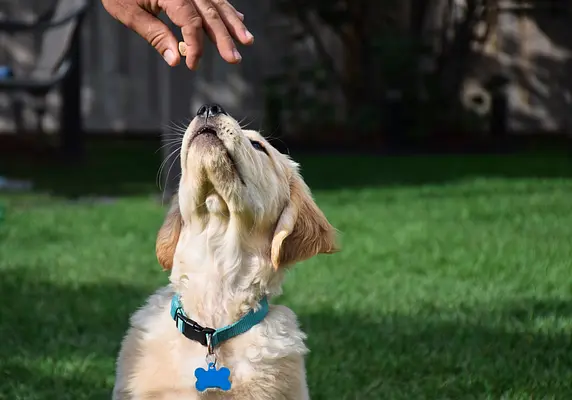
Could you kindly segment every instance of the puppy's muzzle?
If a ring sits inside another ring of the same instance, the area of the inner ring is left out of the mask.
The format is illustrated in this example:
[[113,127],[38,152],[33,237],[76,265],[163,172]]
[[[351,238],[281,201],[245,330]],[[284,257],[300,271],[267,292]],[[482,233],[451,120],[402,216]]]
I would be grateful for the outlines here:
[[216,118],[223,115],[229,115],[222,106],[216,103],[202,105],[197,111],[196,116],[202,123],[200,127],[196,130],[190,140],[189,145],[197,136],[204,135],[210,135],[217,136],[216,122]]

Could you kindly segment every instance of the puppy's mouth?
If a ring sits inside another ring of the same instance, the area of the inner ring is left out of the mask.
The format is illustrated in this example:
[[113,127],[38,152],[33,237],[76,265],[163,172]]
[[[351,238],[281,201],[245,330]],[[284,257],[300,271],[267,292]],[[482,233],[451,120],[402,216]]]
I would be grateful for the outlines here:
[[202,135],[211,135],[220,141],[220,143],[224,145],[218,136],[217,133],[216,129],[212,126],[208,125],[205,125],[198,129],[193,135],[189,141],[189,145],[198,137]]
[[198,135],[205,134],[211,134],[216,135],[217,133],[214,127],[206,125],[206,126],[201,127],[197,132]]
[[[236,175],[244,186],[245,182],[239,171],[237,164],[232,156],[226,147],[223,140],[219,136],[216,128],[210,125],[204,125],[195,131],[189,141],[188,147],[190,147],[194,141],[198,138],[202,136],[208,136],[212,146],[220,146],[224,148],[226,156],[230,162],[232,168]],[[188,158],[188,152],[187,155]]]

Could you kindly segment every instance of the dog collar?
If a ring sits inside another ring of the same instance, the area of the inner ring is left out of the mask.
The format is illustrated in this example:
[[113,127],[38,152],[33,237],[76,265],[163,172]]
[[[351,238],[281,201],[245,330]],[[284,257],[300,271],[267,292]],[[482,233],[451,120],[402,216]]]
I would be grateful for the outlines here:
[[259,303],[259,308],[257,311],[251,310],[235,323],[226,326],[218,329],[203,327],[188,317],[182,307],[182,305],[179,294],[175,294],[171,301],[171,315],[174,320],[179,331],[189,339],[198,342],[202,345],[210,348],[209,351],[213,349],[223,342],[248,331],[254,326],[261,322],[267,316],[269,309],[268,300],[266,296],[261,299]]

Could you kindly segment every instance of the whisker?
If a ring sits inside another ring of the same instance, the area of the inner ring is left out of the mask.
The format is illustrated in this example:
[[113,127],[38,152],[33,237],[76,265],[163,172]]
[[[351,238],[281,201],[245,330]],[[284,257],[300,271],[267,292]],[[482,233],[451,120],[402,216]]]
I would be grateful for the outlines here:
[[155,152],[156,153],[163,149],[164,148],[170,145],[177,144],[181,145],[182,143],[182,139],[170,139],[169,141],[165,141],[165,143],[158,148]]
[[241,129],[245,129],[249,127],[254,121],[254,119],[248,122],[244,125],[242,125],[242,122],[247,118],[245,117],[239,124],[241,127]]
[[186,123],[187,124],[187,126],[190,121],[176,121],[172,120],[167,123],[166,124],[166,125],[170,125],[176,127],[184,127]]
[[186,130],[182,128],[172,127],[165,127],[164,130],[167,130],[167,132],[165,132],[161,135],[168,137],[181,137],[185,135]]
[[171,152],[171,153],[167,155],[160,165],[157,175],[157,177],[156,181],[158,185],[160,190],[162,190],[161,185],[161,179],[160,179],[162,171],[169,160],[169,159],[179,151],[180,151],[180,147],[175,149]]
[[170,121],[167,123],[165,123],[161,125],[164,130],[171,131],[171,133],[167,132],[163,134],[169,136],[181,135],[184,135],[188,127],[189,123],[185,123],[187,124],[181,122],[177,123],[176,121]]
[[173,139],[169,139],[164,141],[163,145],[165,144],[182,143],[182,138],[175,138]]
[[[166,175],[165,180],[167,183],[169,180],[171,170],[175,163],[178,159],[178,155],[180,154],[179,150],[176,154],[176,156],[174,157],[170,167]],[[165,185],[165,187],[163,188],[163,192],[162,196],[164,200],[166,193],[167,189],[167,185]]]
[[[290,155],[290,151],[288,146],[286,142],[279,137],[277,136],[273,136],[272,132],[269,136],[264,136],[266,140],[270,143],[277,141],[281,143],[286,147],[286,151],[288,155]],[[276,132],[277,128],[276,129],[274,132]]]
[[174,131],[178,132],[186,130],[187,129],[183,126],[176,125],[172,124],[162,124],[161,127],[163,130],[170,131]]
[[169,169],[167,173],[167,180],[169,176],[172,168],[177,160],[177,156],[176,155],[173,159],[173,160],[170,167],[169,168]]
[[242,128],[242,123],[244,122],[247,117],[246,116],[244,117],[239,121],[237,121],[240,127],[241,126]]
[[179,141],[179,142],[183,140],[183,136],[181,135],[182,136],[177,136],[169,138],[167,138],[162,142],[167,142],[171,143],[174,142]]
[[163,138],[161,146],[156,151],[156,153],[167,147],[175,146],[175,149],[165,157],[159,167],[156,178],[156,184],[163,193],[163,197],[165,196],[166,186],[162,188],[162,174],[167,164],[173,156],[175,156],[170,166],[164,181],[169,181],[170,172],[177,159],[177,154],[181,152],[182,142],[187,129],[182,123],[178,123],[175,121],[170,121],[167,123],[162,125],[167,132],[162,133]]

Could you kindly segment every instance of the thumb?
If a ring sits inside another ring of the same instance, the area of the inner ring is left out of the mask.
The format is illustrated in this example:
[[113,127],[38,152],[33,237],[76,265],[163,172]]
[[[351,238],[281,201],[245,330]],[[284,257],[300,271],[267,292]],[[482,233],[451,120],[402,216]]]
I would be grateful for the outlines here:
[[178,65],[180,61],[180,57],[178,49],[178,43],[174,35],[167,25],[158,18],[145,10],[137,7],[137,9],[130,13],[116,15],[116,18],[122,22],[128,27],[145,39],[148,43],[154,47],[170,66],[174,66]]

